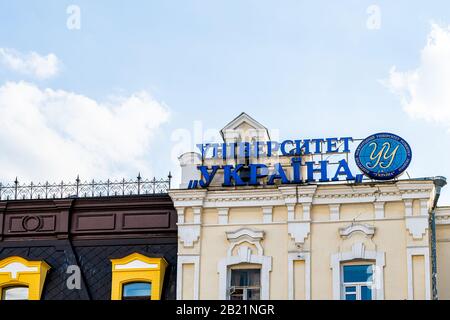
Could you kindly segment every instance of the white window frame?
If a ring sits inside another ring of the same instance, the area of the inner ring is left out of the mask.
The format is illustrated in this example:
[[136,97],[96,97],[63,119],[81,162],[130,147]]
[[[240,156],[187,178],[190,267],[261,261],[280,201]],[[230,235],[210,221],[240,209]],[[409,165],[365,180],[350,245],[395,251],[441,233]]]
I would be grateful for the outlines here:
[[360,243],[355,243],[352,247],[352,251],[344,252],[339,252],[331,255],[331,261],[330,266],[332,270],[333,292],[333,299],[338,300],[342,299],[341,272],[341,264],[347,262],[358,260],[375,261],[375,271],[373,280],[376,285],[372,299],[375,300],[384,300],[384,275],[385,257],[385,253],[381,251],[371,251],[365,250],[364,244]]
[[[261,299],[262,279],[262,273],[261,266],[256,264],[253,268],[253,266],[248,268],[234,268],[231,265],[228,269],[228,274],[227,281],[228,279],[227,296],[227,300],[231,300],[231,288],[236,287],[234,288],[239,288],[243,290],[243,300],[248,300],[247,297],[247,290],[250,289],[259,289],[260,293],[260,301],[262,298]],[[234,271],[245,270],[251,270],[249,269],[258,270],[260,274],[260,285],[258,286],[231,286],[231,274],[234,269]]]
[[[375,263],[368,261],[361,261],[361,263],[353,264],[347,264],[345,263],[341,265],[341,277],[342,281],[341,288],[342,286],[341,297],[342,300],[347,300],[346,298],[347,294],[346,289],[348,287],[355,287],[356,291],[355,290],[356,300],[361,300],[361,290],[363,286],[367,286],[371,291],[371,300],[375,300],[374,298],[376,293],[373,286],[374,282],[373,280],[375,276]],[[372,266],[372,281],[362,282],[344,282],[344,266]],[[349,293],[352,294],[354,293]]]
[[272,257],[268,256],[259,256],[251,255],[248,259],[238,256],[233,256],[222,259],[218,264],[219,282],[219,300],[227,300],[228,296],[228,289],[230,285],[231,281],[230,274],[230,267],[232,267],[242,263],[249,264],[255,264],[260,266],[261,273],[260,294],[260,300],[268,300],[270,297],[269,293],[270,291],[270,277],[269,275],[272,269]]

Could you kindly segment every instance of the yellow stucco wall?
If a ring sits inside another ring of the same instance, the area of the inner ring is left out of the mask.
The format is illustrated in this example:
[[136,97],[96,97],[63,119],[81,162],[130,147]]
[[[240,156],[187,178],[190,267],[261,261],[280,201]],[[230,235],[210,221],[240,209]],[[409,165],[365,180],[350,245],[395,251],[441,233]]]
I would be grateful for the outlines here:
[[414,284],[413,291],[413,295],[414,299],[418,300],[422,300],[425,299],[425,261],[423,256],[415,256],[411,259],[413,259],[412,263],[413,267],[413,280]]
[[[230,241],[227,237],[227,232],[234,232],[244,227],[265,232],[260,243],[265,255],[272,258],[272,269],[270,273],[270,299],[289,299],[288,257],[291,252],[310,253],[310,299],[333,299],[333,275],[331,265],[332,254],[352,252],[354,244],[362,243],[366,251],[384,253],[384,299],[408,299],[408,287],[412,288],[414,299],[425,299],[425,288],[431,286],[431,279],[426,279],[426,257],[421,253],[408,257],[407,250],[425,249],[425,253],[430,247],[428,226],[419,237],[412,235],[413,230],[408,230],[405,214],[405,204],[403,200],[385,201],[383,218],[377,218],[374,203],[365,201],[349,203],[341,203],[339,207],[339,217],[337,221],[331,220],[330,205],[312,203],[310,210],[310,221],[304,221],[302,203],[294,203],[293,214],[295,221],[310,223],[310,231],[303,243],[294,244],[294,238],[288,233],[288,205],[277,205],[272,207],[272,221],[264,223],[263,204],[238,207],[234,204],[228,208],[228,223],[220,224],[217,209],[225,207],[224,203],[218,204],[216,208],[210,206],[201,209],[201,223],[199,240],[191,247],[185,247],[181,241],[179,245],[179,254],[199,255],[200,262],[199,281],[199,299],[220,299],[220,278],[218,270],[218,263],[226,257],[230,246]],[[293,263],[294,299],[305,299],[307,295],[305,283],[306,269],[306,261],[300,260]],[[438,242],[439,270],[450,269],[450,242]],[[375,228],[373,236],[356,232],[347,238],[339,234],[340,230],[353,224],[357,224]],[[442,283],[450,283],[450,277],[440,275],[439,288],[441,298],[450,298],[450,286]],[[185,267],[183,269],[183,297],[185,293],[185,286],[192,288],[193,284],[194,271]],[[415,199],[412,203],[412,215],[418,217],[421,213],[421,202]],[[450,239],[450,226],[447,230],[438,229],[439,237]],[[412,283],[408,284],[408,259],[412,259]],[[192,209],[185,209],[185,218],[191,221]],[[321,185],[317,189],[328,189],[328,185]],[[422,197],[422,206],[429,198]],[[428,195],[432,197],[432,186]],[[238,254],[236,247],[232,255]],[[250,246],[252,251],[256,250],[254,246]],[[176,197],[174,202],[177,207]]]
[[437,254],[438,283],[439,299],[450,300],[450,235],[450,225],[438,225],[436,229],[437,247],[436,246]]
[[193,300],[194,298],[194,289],[193,291],[194,285],[194,265],[192,264],[184,264],[182,269],[181,271],[183,275],[183,283],[184,281],[182,297],[185,300]]
[[305,283],[305,273],[306,271],[305,266],[305,262],[303,261],[295,261],[294,264],[294,299],[297,300],[306,300]]

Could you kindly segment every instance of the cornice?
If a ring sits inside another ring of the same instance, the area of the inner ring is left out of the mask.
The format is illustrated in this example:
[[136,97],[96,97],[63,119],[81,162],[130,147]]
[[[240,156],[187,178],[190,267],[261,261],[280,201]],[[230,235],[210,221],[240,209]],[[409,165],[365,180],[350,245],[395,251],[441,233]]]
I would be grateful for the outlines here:
[[204,200],[206,196],[208,191],[204,189],[175,189],[168,192],[168,193],[174,203],[175,208],[184,207],[202,207],[204,204]]
[[436,210],[436,224],[441,225],[446,225],[450,224],[450,207],[438,207]]
[[431,199],[434,189],[434,185],[427,182],[421,183],[414,181],[399,181],[395,183],[379,183],[355,185],[345,184],[333,184],[305,185],[289,186],[289,185],[270,188],[254,188],[209,190],[205,189],[181,190],[170,190],[169,194],[174,202],[175,207],[202,206],[206,208],[227,207],[277,206],[285,205],[309,203],[316,204],[337,204],[360,203],[388,202],[408,200],[409,199]]

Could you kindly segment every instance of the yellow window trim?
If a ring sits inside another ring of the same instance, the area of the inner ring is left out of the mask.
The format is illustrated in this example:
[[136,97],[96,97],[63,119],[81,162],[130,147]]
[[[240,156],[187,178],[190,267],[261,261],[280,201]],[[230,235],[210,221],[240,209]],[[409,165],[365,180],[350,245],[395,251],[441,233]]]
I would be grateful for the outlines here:
[[3,296],[3,290],[6,288],[16,286],[27,286],[29,291],[28,300],[40,300],[47,273],[51,267],[44,261],[29,261],[18,256],[11,256],[0,261],[0,300]]
[[160,300],[161,296],[164,279],[165,271],[168,264],[164,258],[151,258],[138,253],[133,253],[123,258],[117,259],[111,259],[112,265],[112,277],[111,300],[122,300],[122,291],[123,285],[132,282],[147,282],[151,283],[151,300]]

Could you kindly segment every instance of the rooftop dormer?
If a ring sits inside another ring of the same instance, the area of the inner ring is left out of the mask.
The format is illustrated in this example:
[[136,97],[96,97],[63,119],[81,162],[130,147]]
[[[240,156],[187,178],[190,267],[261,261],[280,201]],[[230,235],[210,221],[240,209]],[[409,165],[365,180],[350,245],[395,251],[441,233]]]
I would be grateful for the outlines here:
[[267,128],[244,112],[242,113],[226,125],[220,132],[225,143],[242,142],[262,141],[266,141],[270,140],[270,136]]

